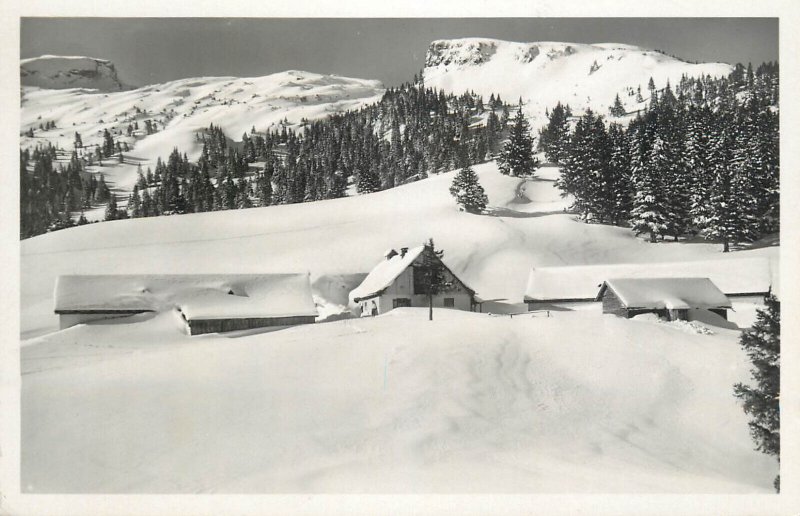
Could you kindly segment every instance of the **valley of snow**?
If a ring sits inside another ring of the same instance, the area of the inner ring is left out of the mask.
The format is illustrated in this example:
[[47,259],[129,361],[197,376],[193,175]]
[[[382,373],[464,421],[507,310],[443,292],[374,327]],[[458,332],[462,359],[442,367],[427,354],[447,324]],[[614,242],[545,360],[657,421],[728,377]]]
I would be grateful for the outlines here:
[[[430,45],[423,74],[426,86],[434,87],[458,94],[469,90],[483,96],[485,102],[492,93],[513,104],[522,98],[525,113],[532,119],[531,127],[535,130],[546,124],[545,110],[553,108],[558,102],[569,105],[576,116],[588,108],[607,117],[617,93],[628,113],[644,108],[649,100],[648,82],[651,76],[657,89],[662,89],[669,81],[673,86],[679,83],[681,76],[696,77],[705,76],[720,77],[731,73],[733,66],[722,63],[689,63],[656,51],[625,44],[609,43],[592,45],[560,42],[543,42],[521,43],[484,38],[466,38],[435,41]],[[641,86],[642,102],[636,102],[636,86]]]
[[328,308],[346,304],[347,294],[390,248],[413,247],[432,237],[451,269],[484,299],[505,299],[491,307],[494,312],[523,310],[522,297],[530,266],[768,257],[777,272],[779,246],[765,246],[724,254],[720,245],[701,241],[651,244],[633,236],[629,229],[581,223],[564,210],[569,204],[552,185],[559,170],[545,166],[531,182],[500,175],[494,162],[475,167],[491,201],[487,215],[459,212],[448,192],[453,172],[374,194],[312,203],[91,224],[26,239],[21,243],[22,409],[22,492],[178,492],[620,492],[769,493],[778,463],[754,450],[745,415],[732,394],[733,383],[748,380],[749,363],[738,345],[739,331],[715,326],[690,327],[642,318],[626,320],[587,310],[511,317],[437,309],[432,323],[423,309],[400,309],[375,318],[342,320],[281,330],[187,337],[169,313],[81,325],[58,332],[52,294],[59,274],[121,274],[311,272],[318,302]]

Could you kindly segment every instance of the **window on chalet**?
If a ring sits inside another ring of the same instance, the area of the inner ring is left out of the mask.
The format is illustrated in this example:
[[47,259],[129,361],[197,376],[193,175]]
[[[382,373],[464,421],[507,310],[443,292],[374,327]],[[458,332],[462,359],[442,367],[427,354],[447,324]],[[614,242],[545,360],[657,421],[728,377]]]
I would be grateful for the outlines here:
[[404,307],[410,307],[411,305],[411,300],[408,298],[395,298],[393,301],[393,308]]
[[452,308],[454,307],[454,298],[444,298],[443,302],[443,306],[445,307]]

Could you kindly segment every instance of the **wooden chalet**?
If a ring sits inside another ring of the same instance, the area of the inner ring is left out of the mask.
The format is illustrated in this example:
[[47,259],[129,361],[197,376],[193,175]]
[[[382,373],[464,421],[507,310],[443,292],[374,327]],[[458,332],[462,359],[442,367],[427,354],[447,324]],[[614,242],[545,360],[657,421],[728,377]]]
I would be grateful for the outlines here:
[[401,248],[399,252],[392,249],[386,252],[383,260],[376,265],[359,286],[350,293],[350,302],[362,316],[382,314],[398,307],[427,307],[429,302],[423,276],[416,270],[427,260],[438,260],[445,269],[445,281],[451,285],[446,291],[433,296],[433,307],[450,308],[468,311],[473,311],[477,305],[474,291],[460,279],[426,246],[420,246],[412,249]]

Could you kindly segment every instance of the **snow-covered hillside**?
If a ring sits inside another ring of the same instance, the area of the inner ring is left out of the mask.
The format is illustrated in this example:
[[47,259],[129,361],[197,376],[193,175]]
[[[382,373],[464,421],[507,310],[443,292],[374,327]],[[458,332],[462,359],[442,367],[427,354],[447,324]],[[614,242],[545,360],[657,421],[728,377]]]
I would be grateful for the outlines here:
[[169,312],[77,326],[59,332],[53,309],[53,290],[57,274],[265,272],[312,271],[318,301],[329,306],[346,303],[347,294],[390,248],[418,245],[433,236],[449,267],[484,298],[507,299],[486,309],[519,311],[530,266],[614,262],[637,262],[766,256],[777,262],[777,246],[723,255],[717,243],[646,243],[622,228],[583,224],[562,210],[569,204],[552,185],[558,169],[546,166],[532,182],[501,175],[491,163],[475,167],[490,199],[489,214],[474,215],[458,211],[448,192],[453,172],[375,194],[312,203],[91,224],[38,236],[22,242],[22,487],[27,492],[645,492],[769,492],[778,465],[753,449],[744,414],[732,395],[732,384],[747,380],[747,360],[737,343],[739,331],[711,326],[709,335],[692,326],[619,318],[581,311],[515,317],[437,310],[432,324],[424,310],[398,310],[370,320],[352,319],[267,332],[187,337]]
[[502,298],[521,307],[528,274],[532,266],[634,262],[657,262],[762,255],[778,260],[777,246],[723,255],[720,244],[707,242],[650,244],[634,237],[630,229],[583,223],[564,211],[570,204],[552,184],[559,169],[545,166],[537,173],[539,178],[529,182],[499,174],[494,162],[474,167],[490,199],[489,215],[474,215],[459,211],[448,191],[454,172],[377,193],[327,201],[218,212],[106,222],[64,230],[22,240],[22,332],[39,332],[58,327],[52,311],[52,291],[58,274],[142,273],[277,272],[311,271],[313,281],[321,276],[369,272],[388,248],[419,245],[433,237],[437,246],[445,250],[446,263],[485,299]]
[[[108,130],[116,141],[125,142],[133,149],[125,154],[125,163],[119,164],[113,159],[104,161],[103,166],[88,166],[89,171],[103,174],[114,191],[125,200],[135,184],[137,166],[154,168],[158,156],[165,160],[175,146],[192,160],[199,158],[202,146],[195,138],[196,132],[213,124],[221,127],[228,136],[237,140],[254,128],[258,131],[277,128],[282,123],[297,130],[303,119],[312,120],[378,101],[384,92],[380,82],[295,71],[288,71],[256,78],[212,77],[183,79],[122,92],[106,93],[81,88],[60,90],[26,87],[22,88],[21,132],[34,128],[34,137],[21,136],[21,148],[32,147],[49,142],[71,153],[76,132],[80,133],[84,149],[102,143],[103,131]],[[157,123],[157,132],[148,135],[144,130],[146,119]],[[48,121],[56,122],[56,129],[39,131],[39,125]],[[102,220],[103,208],[87,215],[91,219]],[[128,136],[127,126],[138,122],[139,130]],[[62,157],[69,160],[69,153]]]
[[768,493],[778,463],[752,449],[745,416],[732,396],[732,384],[747,378],[748,361],[735,342],[739,332],[714,328],[714,335],[690,334],[673,325],[572,313],[550,317],[494,317],[484,314],[439,310],[431,324],[424,309],[399,309],[374,319],[338,321],[249,336],[186,337],[163,317],[130,324],[79,326],[23,350],[21,486],[26,493],[260,493],[344,492],[497,493]]
[[62,89],[81,88],[94,89],[103,92],[119,91],[127,88],[119,78],[114,64],[107,60],[82,56],[60,56],[47,55],[38,57],[21,60],[20,65],[21,86],[32,86],[50,89]]
[[545,110],[554,107],[557,102],[569,104],[574,113],[578,114],[588,107],[607,116],[617,93],[628,112],[643,108],[644,104],[636,102],[636,88],[640,85],[644,102],[649,99],[648,82],[651,76],[657,88],[663,88],[669,80],[673,85],[678,83],[682,75],[693,77],[704,75],[723,76],[733,71],[731,65],[720,63],[691,64],[655,51],[630,45],[610,43],[592,45],[560,42],[543,42],[521,43],[482,38],[461,39],[433,41],[428,50],[424,75],[426,85],[457,93],[472,90],[486,98],[492,93],[513,104],[522,98],[525,112],[532,118],[534,130],[544,124]]

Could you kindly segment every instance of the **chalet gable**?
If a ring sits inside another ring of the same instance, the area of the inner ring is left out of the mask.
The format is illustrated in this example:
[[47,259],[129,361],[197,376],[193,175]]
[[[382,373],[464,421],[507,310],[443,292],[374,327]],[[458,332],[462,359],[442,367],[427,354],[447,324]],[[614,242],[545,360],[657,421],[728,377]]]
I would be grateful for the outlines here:
[[350,297],[353,302],[358,303],[382,295],[391,284],[404,272],[416,263],[420,263],[423,257],[434,259],[440,263],[453,279],[456,284],[472,296],[476,292],[469,287],[449,269],[450,268],[425,245],[413,248],[402,248],[399,252],[392,249],[384,253],[384,259],[376,265],[359,286],[351,292]]

